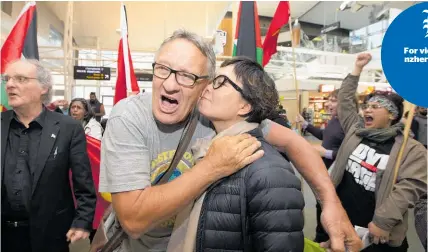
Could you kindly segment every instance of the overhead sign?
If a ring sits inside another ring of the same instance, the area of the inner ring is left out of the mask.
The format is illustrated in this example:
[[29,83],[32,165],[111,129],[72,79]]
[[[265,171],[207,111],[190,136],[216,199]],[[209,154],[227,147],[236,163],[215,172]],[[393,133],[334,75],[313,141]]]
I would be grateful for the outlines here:
[[153,79],[153,74],[151,73],[135,73],[136,79],[138,81],[144,81],[151,82]]
[[340,28],[340,21],[339,21],[324,27],[321,30],[321,34],[325,34]]
[[335,85],[320,85],[319,87],[319,91],[322,93],[326,93],[331,92],[335,90]]
[[108,67],[98,67],[78,66],[74,66],[74,79],[83,80],[110,80],[111,74],[111,69]]

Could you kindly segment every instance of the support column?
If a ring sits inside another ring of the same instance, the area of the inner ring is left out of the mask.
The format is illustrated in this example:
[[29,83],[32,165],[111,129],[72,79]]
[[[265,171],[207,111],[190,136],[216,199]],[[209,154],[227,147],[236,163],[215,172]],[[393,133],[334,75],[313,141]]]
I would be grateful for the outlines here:
[[[97,44],[96,62],[97,67],[101,67],[102,66],[101,57],[101,49],[100,44],[99,37],[96,38]],[[96,93],[98,98],[102,101],[102,99],[100,91],[101,81],[97,80],[96,83]]]
[[74,68],[73,39],[73,34],[72,30],[73,26],[73,13],[74,1],[68,1],[67,10],[67,14],[65,22],[64,37],[63,48],[64,46],[64,99],[70,101],[72,97],[72,93],[74,84],[74,80],[73,75]]

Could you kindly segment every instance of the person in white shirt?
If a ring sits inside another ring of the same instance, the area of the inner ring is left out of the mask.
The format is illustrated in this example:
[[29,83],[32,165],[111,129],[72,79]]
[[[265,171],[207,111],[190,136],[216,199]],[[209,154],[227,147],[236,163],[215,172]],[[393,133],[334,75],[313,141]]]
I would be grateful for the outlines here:
[[68,114],[77,120],[81,121],[85,131],[85,134],[96,139],[101,140],[103,132],[103,129],[100,123],[96,120],[92,110],[89,104],[85,99],[81,98],[75,98],[70,102]]

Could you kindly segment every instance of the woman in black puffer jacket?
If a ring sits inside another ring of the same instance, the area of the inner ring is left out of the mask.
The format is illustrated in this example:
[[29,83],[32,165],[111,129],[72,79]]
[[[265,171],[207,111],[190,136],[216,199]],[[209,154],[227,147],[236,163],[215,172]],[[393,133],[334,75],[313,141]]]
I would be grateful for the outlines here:
[[[304,227],[303,214],[304,201],[299,180],[294,174],[292,167],[280,154],[276,149],[265,141],[259,128],[259,123],[274,111],[278,102],[278,94],[273,81],[258,63],[243,57],[236,57],[223,63],[218,71],[218,75],[204,91],[199,104],[201,114],[210,119],[216,130],[217,134],[215,138],[227,135],[236,135],[246,132],[255,137],[262,143],[261,147],[264,151],[264,156],[240,171],[215,183],[196,201],[191,214],[191,219],[197,215],[195,229],[196,236],[194,244],[184,250],[200,252],[241,251],[302,252],[304,246],[303,225]],[[210,141],[199,140],[193,149],[195,158],[202,157],[209,146]],[[188,230],[192,232],[192,223]]]

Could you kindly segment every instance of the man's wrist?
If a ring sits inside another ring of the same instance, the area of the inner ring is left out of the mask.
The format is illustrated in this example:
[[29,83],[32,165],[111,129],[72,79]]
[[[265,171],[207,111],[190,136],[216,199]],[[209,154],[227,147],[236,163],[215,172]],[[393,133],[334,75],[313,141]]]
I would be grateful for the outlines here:
[[324,188],[323,190],[319,192],[319,197],[320,205],[322,206],[322,210],[323,208],[331,206],[336,207],[339,203],[342,208],[341,202],[336,193],[336,191],[334,187],[327,187],[329,188]]
[[194,166],[191,170],[198,178],[199,179],[207,180],[208,185],[213,183],[221,178],[214,168],[212,164],[209,159],[204,158]]

